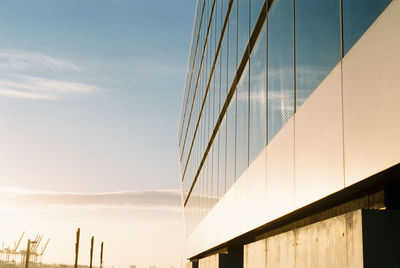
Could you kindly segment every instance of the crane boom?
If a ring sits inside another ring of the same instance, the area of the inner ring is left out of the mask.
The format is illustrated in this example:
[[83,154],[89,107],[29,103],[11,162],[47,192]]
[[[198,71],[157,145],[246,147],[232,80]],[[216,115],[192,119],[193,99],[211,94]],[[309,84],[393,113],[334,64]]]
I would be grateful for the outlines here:
[[41,257],[44,253],[50,240],[51,239],[48,239],[45,245],[40,254]]
[[40,235],[39,236],[38,240],[36,240],[37,242],[34,246],[33,252],[36,256],[37,253],[37,250],[40,244],[43,237]]
[[23,237],[25,233],[25,232],[24,230],[20,238],[13,251],[17,251],[18,247],[19,247],[20,243],[21,242]]

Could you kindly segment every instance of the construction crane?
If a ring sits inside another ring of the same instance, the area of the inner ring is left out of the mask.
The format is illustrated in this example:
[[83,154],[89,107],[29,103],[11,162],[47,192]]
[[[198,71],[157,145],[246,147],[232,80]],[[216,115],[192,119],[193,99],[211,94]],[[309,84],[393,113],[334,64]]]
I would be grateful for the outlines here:
[[22,232],[24,233],[22,233],[20,238],[17,243],[16,243],[14,248],[13,248],[11,252],[13,260],[11,261],[15,262],[16,261],[15,258],[19,253],[18,254],[17,250],[22,240],[25,233],[25,231]]
[[18,248],[20,244],[25,233],[25,231],[22,232],[24,233],[22,233],[20,238],[17,243],[14,249],[13,250],[14,252],[17,251]]
[[40,235],[39,235],[37,240],[35,240],[36,242],[33,247],[32,251],[31,255],[32,253],[34,263],[38,263],[37,262],[38,255],[37,250],[41,242],[43,237]]
[[21,251],[20,253],[22,258],[22,261],[25,262],[24,264],[26,264],[26,258],[29,251],[29,253],[28,262],[31,258],[32,257],[34,262],[36,262],[35,257],[37,255],[35,255],[37,247],[39,244],[41,240],[41,236],[38,234],[33,241],[30,242],[32,243],[28,243],[29,247],[29,249],[28,250],[28,245],[25,251]]
[[45,251],[47,247],[50,240],[51,239],[48,239],[44,247],[42,247],[42,250],[39,255],[40,259],[40,263],[42,263],[42,258]]
[[25,234],[25,230],[18,240],[14,242],[12,247],[8,246],[6,248],[3,241],[2,246],[0,250],[0,263],[11,264],[15,264],[19,263],[23,265],[26,264],[26,260],[28,257],[27,255],[29,251],[29,262],[37,264],[39,259],[41,263],[41,261],[44,253],[49,243],[50,239],[48,239],[45,245],[39,251],[39,246],[43,239],[43,236],[37,234],[34,240],[29,240],[28,246],[24,249],[17,251],[22,241]]

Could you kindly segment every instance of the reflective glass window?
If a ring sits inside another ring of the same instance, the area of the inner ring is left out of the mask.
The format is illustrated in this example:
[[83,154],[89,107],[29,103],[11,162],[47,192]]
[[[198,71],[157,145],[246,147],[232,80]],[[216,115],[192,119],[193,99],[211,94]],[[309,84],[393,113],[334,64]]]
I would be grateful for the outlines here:
[[251,163],[266,145],[266,111],[267,107],[266,102],[267,101],[266,86],[266,24],[264,24],[254,48],[250,60],[250,96],[249,139],[249,163]]
[[344,54],[346,54],[382,12],[391,1],[392,0],[343,0],[343,38]]
[[212,189],[212,151],[210,150],[207,156],[206,175],[207,187],[206,196],[206,215],[210,209],[211,205],[210,203],[211,199],[210,200]]
[[[216,72],[217,70],[217,68],[214,71],[213,77],[210,87],[214,88],[213,89],[212,94],[212,114],[211,123],[212,127],[211,132],[211,134],[213,130],[215,125],[217,113],[218,111],[217,112],[218,107],[217,107],[219,99],[217,98],[219,97],[218,93],[218,89],[216,84],[218,76]],[[217,66],[217,64],[215,65]]]
[[218,170],[219,172],[218,164],[219,166],[219,150],[218,152],[219,146],[219,141],[217,137],[214,141],[213,146],[213,188],[212,192],[213,200],[213,204],[214,206],[218,199],[218,193],[219,181],[218,174],[219,176]]
[[205,193],[204,186],[205,185],[204,180],[204,164],[203,166],[200,173],[200,191],[200,210],[201,216],[200,218],[201,220],[204,214],[204,197]]
[[229,85],[228,80],[228,35],[226,31],[222,42],[220,54],[221,58],[220,69],[221,67],[221,108],[222,106],[224,101],[227,93],[229,89],[228,90]]
[[268,136],[268,142],[272,139],[293,114],[294,109],[293,84],[293,0],[275,0],[270,10],[267,23],[268,47]]
[[228,90],[235,76],[237,67],[237,3],[236,0],[233,4],[230,14],[228,26],[228,79]]
[[238,64],[239,64],[241,60],[249,40],[250,32],[249,34],[250,10],[250,1],[248,0],[237,0],[238,6]]
[[230,0],[221,0],[221,5],[222,9],[221,11],[222,17],[222,21],[224,21],[226,16],[228,7]]
[[218,57],[218,59],[215,66],[214,77],[214,84],[213,82],[214,90],[214,110],[213,125],[215,126],[217,120],[219,115],[220,107],[219,102],[220,104],[220,60]]
[[224,195],[226,187],[225,174],[226,166],[226,123],[225,116],[221,123],[219,130],[218,138],[219,140],[219,164],[218,169],[219,167],[219,172],[218,179],[219,177],[218,190],[218,196],[221,197]]
[[222,1],[216,1],[215,3],[214,18],[215,22],[215,26],[214,30],[215,32],[215,36],[216,44],[218,44],[220,38],[222,22],[221,18],[222,16],[221,11],[221,7]]
[[340,2],[331,0],[295,0],[295,32],[296,78],[296,110],[302,104],[340,60]]
[[236,148],[236,177],[238,178],[248,166],[248,122],[249,94],[249,78],[248,63],[244,70],[240,80],[237,87],[237,94],[236,92],[237,100],[237,111]]
[[250,0],[251,7],[250,12],[250,30],[252,30],[254,26],[261,11],[263,5],[265,1],[263,0]]
[[211,108],[211,103],[212,99],[210,93],[210,91],[208,97],[207,95],[206,104],[206,108],[207,114],[206,121],[207,126],[206,135],[206,143],[205,145],[206,147],[210,138],[210,134],[212,126],[211,125],[211,117],[212,113]]
[[235,154],[236,132],[236,94],[235,94],[231,101],[227,111],[226,125],[227,129],[227,138],[226,159],[226,190],[228,190],[233,184],[235,180]]

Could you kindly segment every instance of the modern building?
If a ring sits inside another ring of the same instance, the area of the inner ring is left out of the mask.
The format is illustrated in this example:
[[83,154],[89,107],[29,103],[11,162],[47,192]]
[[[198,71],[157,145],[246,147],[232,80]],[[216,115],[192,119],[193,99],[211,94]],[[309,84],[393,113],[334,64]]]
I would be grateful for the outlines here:
[[196,10],[178,133],[182,196],[185,218],[188,267],[400,267],[398,256],[400,233],[400,215],[396,209],[400,206],[400,0],[198,0]]

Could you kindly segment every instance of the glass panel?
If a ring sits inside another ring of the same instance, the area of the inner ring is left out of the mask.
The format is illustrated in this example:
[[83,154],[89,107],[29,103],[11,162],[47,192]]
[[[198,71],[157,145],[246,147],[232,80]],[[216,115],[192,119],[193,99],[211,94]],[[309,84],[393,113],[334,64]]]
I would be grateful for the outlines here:
[[204,165],[202,169],[201,168],[200,179],[200,209],[201,217],[200,215],[200,220],[201,220],[204,214],[204,192],[205,194],[204,187]]
[[225,116],[221,123],[219,130],[219,137],[218,135],[219,141],[219,174],[218,179],[219,177],[218,192],[218,196],[221,197],[224,195],[226,187],[225,175],[226,165],[225,167],[226,161],[226,123],[225,119],[226,117]]
[[266,108],[267,110],[266,102],[267,98],[266,93],[266,24],[264,24],[254,48],[250,60],[250,121],[249,126],[249,163],[251,163],[266,145]]
[[226,95],[228,91],[228,41],[228,36],[226,31],[225,34],[221,48],[221,52],[220,53],[221,57],[221,61],[220,65],[221,71],[221,109],[225,99]]
[[324,0],[296,0],[295,3],[295,29],[296,75],[296,109],[298,109],[340,60],[340,1]]
[[222,13],[222,25],[225,19],[229,3],[229,0],[221,0],[222,4],[221,7],[222,5],[221,15]]
[[226,190],[228,190],[233,184],[235,180],[235,152],[236,130],[236,94],[235,94],[231,101],[227,111],[227,117],[226,121],[227,127],[227,138],[226,159]]
[[217,137],[214,141],[213,148],[213,191],[212,189],[213,206],[214,206],[218,199],[218,187],[219,181],[218,175],[219,168],[218,170],[219,160],[219,150],[218,152],[219,146],[219,141]]
[[239,64],[241,60],[249,40],[250,33],[249,32],[249,28],[250,28],[249,24],[250,18],[249,19],[250,13],[250,1],[248,0],[238,0],[238,64]]
[[212,20],[211,23],[209,34],[208,39],[209,37],[209,42],[210,50],[208,56],[209,56],[209,60],[208,67],[209,75],[207,81],[208,82],[211,72],[213,62],[215,54],[215,31],[214,33],[215,24],[214,26],[215,20]]
[[214,13],[215,26],[214,30],[215,32],[215,36],[216,44],[218,44],[220,38],[221,30],[221,24],[222,26],[221,19],[222,16],[221,11],[221,7],[222,1],[220,0],[215,2]]
[[[205,108],[207,112],[206,121],[207,128],[206,131],[206,139],[205,148],[206,148],[209,141],[210,136],[211,122],[211,100],[210,95],[209,95],[208,94],[206,101]],[[210,91],[209,93],[210,94]]]
[[212,151],[210,150],[207,156],[207,165],[206,169],[207,173],[206,172],[207,179],[206,177],[207,183],[206,202],[206,214],[208,213],[211,207],[210,201],[211,201],[212,184]]
[[251,0],[251,12],[250,10],[251,14],[250,25],[250,30],[252,30],[255,24],[264,3],[264,0]]
[[236,132],[237,137],[236,142],[236,178],[238,178],[248,166],[248,118],[249,96],[249,78],[248,63],[244,70],[240,80],[238,84],[237,91],[237,128]]
[[228,41],[229,39],[228,46],[228,92],[231,85],[236,72],[237,66],[237,2],[234,2],[230,14],[229,22],[228,27]]
[[382,12],[391,1],[392,0],[343,0],[343,36],[344,54],[346,54]]
[[293,0],[275,0],[270,10],[268,20],[268,108],[268,142],[272,139],[293,114],[294,109],[293,90]]
[[213,85],[214,89],[214,109],[213,126],[215,126],[217,120],[219,115],[220,109],[219,111],[220,93],[220,59],[218,59],[216,64],[215,66],[214,77],[214,81]]

